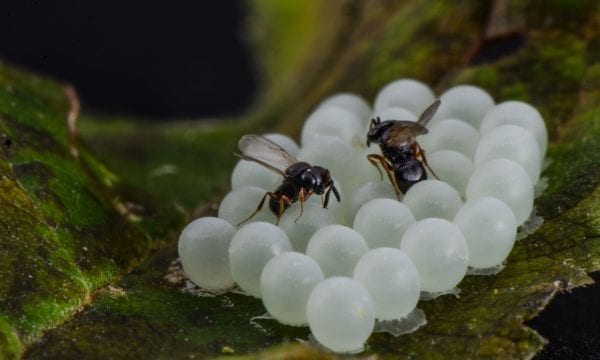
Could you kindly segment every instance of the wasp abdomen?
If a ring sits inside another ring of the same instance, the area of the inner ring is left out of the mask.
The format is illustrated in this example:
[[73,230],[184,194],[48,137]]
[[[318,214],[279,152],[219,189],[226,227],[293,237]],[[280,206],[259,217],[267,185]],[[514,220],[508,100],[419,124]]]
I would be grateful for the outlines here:
[[421,162],[415,159],[408,159],[404,161],[395,165],[394,168],[394,175],[399,188],[402,193],[406,193],[411,186],[420,181],[427,179],[427,174]]

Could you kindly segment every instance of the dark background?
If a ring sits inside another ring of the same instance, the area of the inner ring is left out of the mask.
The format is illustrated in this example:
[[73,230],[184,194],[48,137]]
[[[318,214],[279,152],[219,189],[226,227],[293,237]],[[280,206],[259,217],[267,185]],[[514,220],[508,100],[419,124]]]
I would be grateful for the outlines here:
[[[242,38],[245,10],[241,1],[193,1],[154,5],[147,2],[29,1],[2,2],[0,9],[0,59],[42,73],[48,74],[75,85],[87,110],[131,115],[151,119],[196,118],[241,113],[251,103],[256,87],[256,77],[249,53]],[[527,323],[551,341],[549,345],[538,355],[536,359],[600,359],[600,286],[591,286],[560,295],[536,318]],[[600,275],[593,276],[600,281]]]
[[242,40],[244,7],[242,1],[187,1],[165,2],[105,1],[45,1],[15,0],[0,2],[0,59],[42,73],[48,74],[75,85],[85,108],[89,110],[132,115],[149,118],[193,118],[240,113],[250,104],[256,81],[248,50]]

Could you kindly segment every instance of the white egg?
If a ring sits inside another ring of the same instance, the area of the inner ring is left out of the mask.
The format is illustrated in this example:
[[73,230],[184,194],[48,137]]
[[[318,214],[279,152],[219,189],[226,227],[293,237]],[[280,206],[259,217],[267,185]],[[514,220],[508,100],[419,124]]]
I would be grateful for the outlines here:
[[353,189],[364,183],[372,181],[375,182],[379,182],[383,180],[387,181],[387,174],[380,174],[376,167],[367,159],[367,156],[371,154],[376,154],[381,155],[380,147],[376,144],[371,144],[371,147],[363,147],[358,157],[355,161],[353,177],[359,181],[353,182],[354,186],[355,187],[351,189],[350,194],[355,190]]
[[375,317],[380,320],[389,320],[400,319],[406,316],[416,307],[420,294],[420,288],[419,276],[414,264],[407,255],[397,248],[382,247],[370,250],[359,259],[354,271],[354,279],[363,284],[370,294],[374,304]]
[[309,297],[307,307],[308,324],[313,335],[318,342],[332,351],[346,353],[362,351],[365,342],[371,334],[375,323],[373,302],[368,292],[362,284],[350,278],[342,277],[332,277],[321,282],[314,288]]
[[301,208],[299,203],[294,205],[285,211],[281,218],[279,225],[282,230],[286,233],[290,240],[294,250],[302,253],[306,252],[308,242],[315,232],[321,228],[327,225],[336,223],[335,213],[327,209],[323,209],[321,204],[310,202],[304,202],[304,210],[301,216]]
[[545,156],[548,140],[546,125],[540,113],[532,106],[526,103],[519,101],[507,101],[499,104],[492,108],[485,116],[481,124],[479,129],[482,134],[486,133],[490,130],[498,126],[506,124],[518,125],[532,132],[538,143],[540,155],[543,160]]
[[373,199],[362,206],[357,213],[354,220],[353,228],[363,236],[370,248],[385,247],[393,247],[398,248],[403,235],[407,228],[415,222],[413,215],[407,206],[400,202],[390,199]]
[[469,251],[469,266],[480,269],[494,267],[501,264],[509,254],[515,241],[517,227],[516,220],[512,211],[506,204],[496,198],[488,197],[482,197],[468,201],[458,212],[453,222],[460,228],[466,240]]
[[400,107],[389,107],[380,110],[373,114],[372,118],[379,117],[381,121],[394,120],[405,120],[416,121],[417,117],[414,113],[404,108]]
[[500,158],[504,158],[515,161],[521,165],[527,172],[533,184],[537,183],[541,169],[541,162],[538,144],[531,132],[519,126],[507,124],[509,125],[501,125],[490,130],[483,135],[476,150],[474,161],[476,166],[488,160]]
[[362,132],[364,127],[363,123],[356,115],[349,111],[342,108],[331,106],[319,108],[308,117],[303,126],[301,136],[301,142],[302,148],[313,141],[317,141],[326,136],[338,138],[346,143],[350,144],[363,138]]
[[[442,150],[427,155],[428,163],[440,180],[448,184],[458,191],[461,196],[464,197],[466,190],[466,186],[470,177],[474,170],[473,162],[463,154],[452,150]],[[434,180],[434,176],[429,172],[429,178]]]
[[[244,186],[234,189],[226,195],[219,205],[218,213],[218,217],[225,220],[234,226],[238,226],[241,222],[249,218],[254,213],[265,194],[267,190],[258,187],[250,186]],[[276,216],[270,212],[268,203],[270,199],[267,197],[261,210],[251,219],[247,222],[261,221],[274,223],[276,220]],[[275,190],[271,188],[269,191]]]
[[533,209],[533,187],[527,173],[520,164],[508,159],[494,159],[483,163],[476,168],[468,182],[466,192],[467,200],[488,196],[497,198],[505,203],[510,207],[514,214],[518,225],[523,224],[529,217]]
[[256,222],[245,225],[236,232],[231,241],[229,252],[230,269],[233,278],[240,288],[255,297],[260,298],[260,280],[262,271],[266,263],[273,257],[285,252],[292,251],[292,246],[285,233],[275,225],[263,222]]
[[[343,190],[337,180],[333,179],[335,185],[341,200],[343,199],[343,202],[337,200],[333,192],[334,191],[330,192],[329,199],[326,210],[334,215],[337,221],[341,223],[345,223],[347,218],[345,206],[346,199]],[[321,195],[314,194],[309,197],[307,203],[313,203],[322,208],[325,202],[325,194]],[[299,206],[298,204],[293,206]]]
[[200,287],[213,291],[220,291],[233,286],[234,282],[229,267],[229,260],[228,251],[231,240],[235,232],[234,227],[222,219],[211,217],[203,217],[195,220],[188,224],[183,230],[179,238],[178,245],[178,251],[184,271],[191,281]]
[[479,132],[471,125],[463,121],[455,119],[445,119],[430,125],[428,134],[422,136],[417,139],[422,148],[426,151],[428,156],[433,152],[445,150],[452,150],[460,152],[472,160],[479,141]]
[[460,85],[451,88],[446,91],[440,96],[441,104],[432,120],[432,124],[441,120],[452,118],[462,120],[468,123],[477,129],[486,113],[494,106],[494,100],[486,91],[478,87],[470,85]]
[[353,219],[358,211],[364,204],[373,199],[381,198],[396,199],[396,196],[393,187],[386,177],[384,180],[370,181],[362,184],[355,188],[350,197],[351,198],[345,200],[345,204],[348,216],[349,219]]
[[283,176],[252,161],[240,160],[236,165],[233,170],[231,178],[231,185],[232,189],[248,186],[253,186],[265,189],[273,190],[283,182]]
[[306,251],[306,254],[312,258],[320,265],[325,277],[340,276],[346,276],[351,277],[355,266],[359,258],[368,251],[367,243],[359,233],[348,227],[335,224],[331,224],[316,231],[309,241]]
[[299,151],[299,147],[295,141],[291,138],[285,135],[277,133],[271,133],[263,135],[283,148],[290,155],[294,158],[296,157]]
[[323,136],[318,140],[310,143],[302,147],[298,155],[298,160],[307,162],[312,165],[316,165],[327,168],[340,185],[339,187],[346,193],[350,194],[353,187],[361,181],[360,177],[356,174],[358,162],[365,161],[361,158],[362,152],[351,145],[337,138],[328,136]]
[[340,94],[335,94],[327,98],[320,103],[319,107],[336,106],[347,110],[353,113],[360,119],[362,123],[367,123],[370,119],[371,112],[371,108],[365,99],[358,95],[350,93],[338,93]]
[[419,277],[422,291],[437,293],[447,291],[455,287],[464,277],[468,268],[469,256],[466,240],[458,227],[447,220],[435,218],[428,218],[417,222],[408,228],[402,240],[400,249],[408,255],[416,267]]
[[432,217],[452,220],[458,210],[462,205],[462,201],[457,190],[448,184],[438,180],[424,180],[413,185],[404,195],[403,202],[411,211],[415,219],[419,220]]
[[316,262],[306,255],[295,252],[285,252],[270,259],[266,264],[262,272],[260,283],[260,290],[263,303],[268,313],[283,324],[294,326],[307,325],[306,308],[309,295],[316,285],[325,278],[323,273]]
[[382,88],[376,96],[374,106],[375,112],[392,107],[400,107],[408,110],[415,114],[421,114],[428,106],[434,102],[435,96],[429,86],[417,80],[409,79],[399,79],[389,83]]

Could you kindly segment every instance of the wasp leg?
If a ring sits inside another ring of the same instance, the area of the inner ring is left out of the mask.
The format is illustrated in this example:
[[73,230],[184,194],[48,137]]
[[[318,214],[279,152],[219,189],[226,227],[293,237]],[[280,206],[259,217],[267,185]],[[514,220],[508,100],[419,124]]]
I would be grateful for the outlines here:
[[311,191],[305,192],[304,188],[301,188],[298,195],[300,204],[301,211],[299,216],[296,218],[294,222],[297,222],[303,214],[303,203],[308,200],[308,198],[314,193]]
[[422,161],[422,162],[425,166],[432,174],[436,179],[440,180],[436,173],[433,170],[429,165],[425,156],[425,152],[420,146],[417,142],[414,142],[412,146],[413,148],[413,154],[414,152],[416,158]]
[[274,199],[279,202],[279,213],[277,216],[275,225],[279,225],[278,224],[286,208],[285,207],[286,203],[288,206],[292,204],[292,200],[288,197],[284,195],[279,196],[281,197]]
[[301,188],[298,195],[300,204],[300,210],[301,208],[300,215],[293,221],[296,222],[297,222],[303,214],[303,203],[307,200],[310,195],[310,193],[308,193],[305,197],[305,193],[304,188]]
[[368,161],[376,168],[380,175],[380,179],[383,180],[383,174],[379,166],[377,160],[382,161],[379,159],[380,155],[374,154],[368,154],[367,157]]
[[272,192],[267,192],[262,198],[257,207],[255,211],[247,218],[241,222],[237,224],[238,227],[251,219],[259,212],[260,212],[262,208],[267,197],[271,199],[278,200],[279,196],[276,194]]
[[366,156],[368,160],[377,167],[380,172],[378,164],[380,164],[386,171],[388,177],[393,187],[396,194],[398,200],[400,200],[400,191],[394,175],[393,169],[391,165],[386,158],[381,155],[375,154],[370,154]]

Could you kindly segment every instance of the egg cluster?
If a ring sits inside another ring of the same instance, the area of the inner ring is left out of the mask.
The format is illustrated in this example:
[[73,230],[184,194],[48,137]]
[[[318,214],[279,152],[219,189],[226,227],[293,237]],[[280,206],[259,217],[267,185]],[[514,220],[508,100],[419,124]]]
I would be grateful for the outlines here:
[[532,214],[534,196],[533,185],[538,182],[547,144],[547,133],[543,119],[535,108],[518,100],[496,104],[490,95],[478,87],[466,85],[453,87],[440,95],[441,105],[427,126],[429,133],[417,138],[435,175],[429,172],[428,179],[414,184],[399,202],[390,181],[365,159],[368,154],[381,154],[378,144],[365,145],[371,118],[416,121],[421,112],[435,101],[435,95],[425,83],[403,78],[386,85],[376,97],[373,111],[365,100],[353,94],[337,94],[323,101],[306,120],[300,138],[300,148],[291,138],[278,134],[264,135],[285,149],[293,158],[329,169],[342,198],[340,203],[331,198],[327,209],[323,208],[321,196],[313,195],[304,204],[294,203],[285,211],[276,226],[276,218],[265,205],[248,223],[235,228],[253,212],[267,191],[272,191],[283,182],[282,175],[254,162],[242,160],[236,165],[231,178],[232,191],[221,201],[217,218],[196,219],[184,229],[179,240],[179,253],[185,273],[198,286],[211,291],[224,291],[236,284],[248,294],[261,299],[268,313],[283,324],[309,327],[317,342],[336,352],[360,351],[377,322],[394,321],[410,316],[420,299],[453,291],[469,270],[501,269],[514,244],[517,230]]

